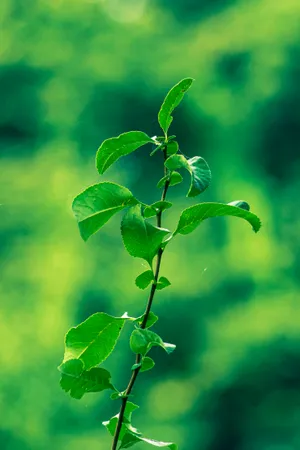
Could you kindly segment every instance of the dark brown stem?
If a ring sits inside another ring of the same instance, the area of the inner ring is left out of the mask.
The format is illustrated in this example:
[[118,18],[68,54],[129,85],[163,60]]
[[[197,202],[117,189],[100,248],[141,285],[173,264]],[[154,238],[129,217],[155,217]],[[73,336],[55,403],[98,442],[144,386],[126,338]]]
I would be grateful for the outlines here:
[[[133,388],[141,367],[137,367],[133,372],[126,389],[124,397],[122,398],[122,402],[121,406],[117,425],[113,440],[112,450],[117,450],[118,442],[124,418],[124,415],[128,398]],[[160,248],[157,255],[155,272],[154,279],[149,296],[146,307],[142,322],[140,328],[145,329],[148,320],[152,305],[157,286],[159,275],[163,251],[164,249]],[[166,197],[169,185],[169,181],[167,181],[164,187],[164,189],[161,197],[161,201],[164,201]],[[162,216],[162,210],[157,215],[157,226],[161,228]],[[140,364],[142,358],[141,354],[136,356],[135,364]],[[166,151],[164,151],[164,162],[167,157]],[[164,166],[164,170],[165,176],[167,172]]]

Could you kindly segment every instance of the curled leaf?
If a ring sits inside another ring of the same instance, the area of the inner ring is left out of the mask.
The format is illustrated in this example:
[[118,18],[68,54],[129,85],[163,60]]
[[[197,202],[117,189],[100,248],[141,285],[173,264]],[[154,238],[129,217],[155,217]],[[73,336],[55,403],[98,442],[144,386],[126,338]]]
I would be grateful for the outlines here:
[[172,155],[166,160],[165,165],[170,171],[177,169],[183,168],[187,170],[190,174],[191,178],[191,182],[189,190],[187,196],[192,197],[196,196],[205,191],[210,184],[211,180],[211,172],[209,166],[203,158],[197,156],[189,159],[187,159],[182,155]]
[[176,229],[174,235],[178,233],[183,234],[188,234],[200,225],[207,218],[223,216],[230,216],[239,217],[251,224],[254,231],[258,232],[261,226],[260,219],[253,213],[243,208],[230,204],[216,203],[210,202],[212,203],[202,203],[189,207],[182,212]]

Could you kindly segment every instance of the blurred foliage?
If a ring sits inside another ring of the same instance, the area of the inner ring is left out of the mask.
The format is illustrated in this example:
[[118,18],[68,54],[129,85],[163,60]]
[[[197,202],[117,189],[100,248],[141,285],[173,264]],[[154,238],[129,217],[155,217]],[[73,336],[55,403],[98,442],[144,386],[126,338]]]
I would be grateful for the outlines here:
[[[118,410],[118,403],[107,402],[107,394],[91,395],[76,403],[59,388],[57,367],[63,352],[63,336],[67,329],[97,310],[120,315],[126,310],[133,315],[143,312],[146,295],[134,287],[134,279],[141,271],[141,263],[128,256],[119,239],[119,217],[114,219],[86,245],[82,242],[69,208],[73,197],[91,183],[100,180],[94,168],[94,153],[103,139],[137,128],[153,135],[158,133],[156,114],[166,91],[182,77],[191,76],[197,80],[175,117],[172,130],[176,131],[184,154],[205,156],[213,171],[213,186],[201,197],[205,200],[231,201],[244,197],[263,220],[263,230],[256,236],[247,225],[235,219],[207,221],[192,236],[174,242],[166,254],[162,274],[169,278],[173,287],[158,294],[153,311],[161,317],[155,329],[177,345],[177,355],[167,357],[154,349],[156,369],[141,376],[135,391],[143,407],[136,415],[137,425],[150,437],[178,442],[181,450],[296,450],[300,448],[300,238],[299,179],[300,111],[299,62],[300,0],[236,0],[232,1],[152,0],[2,0],[1,5],[1,26],[0,199],[1,207],[0,238],[0,323],[1,348],[0,405],[2,413],[0,440],[2,450],[91,449],[108,450],[110,438],[100,423]],[[159,195],[154,185],[160,179],[159,154],[149,160],[146,149],[121,160],[106,176],[144,195],[144,201],[155,201]],[[125,388],[133,358],[128,347],[128,329],[116,353],[106,364],[119,388]],[[178,208],[166,213],[166,225],[172,228],[181,207],[195,203],[192,199],[183,199],[180,186],[174,188],[169,199],[177,199]]]

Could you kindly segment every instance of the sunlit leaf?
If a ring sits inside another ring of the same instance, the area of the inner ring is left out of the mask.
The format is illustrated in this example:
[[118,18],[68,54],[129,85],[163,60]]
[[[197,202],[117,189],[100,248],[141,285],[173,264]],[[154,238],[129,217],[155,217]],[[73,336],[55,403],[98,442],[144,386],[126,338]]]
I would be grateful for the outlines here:
[[104,141],[99,148],[97,152],[96,159],[96,166],[99,173],[102,174],[116,161],[121,157],[129,154],[136,150],[140,147],[148,143],[153,143],[153,141],[146,133],[139,131],[132,131],[121,134],[120,136],[111,138]]
[[240,207],[228,204],[218,203],[202,203],[190,207],[184,210],[181,215],[179,221],[177,228],[175,231],[174,235],[178,233],[183,234],[188,234],[200,225],[201,222],[208,218],[222,216],[232,216],[239,217],[247,221],[251,224],[254,231],[256,232],[260,229],[261,225],[260,219],[256,215],[245,209]]
[[64,363],[71,359],[77,359],[82,361],[85,370],[88,370],[102,363],[110,354],[113,350],[115,346],[125,322],[126,318],[117,318],[104,313],[95,313],[79,325],[70,329],[66,335],[65,346]]
[[211,172],[209,166],[203,158],[197,156],[189,159],[187,159],[182,155],[172,155],[166,160],[165,165],[169,170],[173,170],[182,168],[186,169],[190,173],[191,179],[191,184],[187,196],[192,197],[196,196],[205,191],[209,185],[211,181]]
[[89,187],[75,198],[72,205],[73,212],[77,220],[81,236],[86,241],[90,236],[96,232],[116,213],[129,206],[136,204],[137,202],[132,193],[126,188],[117,184],[109,182],[104,182]]
[[81,399],[84,394],[92,392],[99,392],[108,389],[114,389],[110,382],[111,376],[107,370],[100,368],[93,368],[88,371],[84,370],[84,365],[82,361],[77,359],[73,359],[65,362],[59,368],[61,375],[60,385],[66,392],[70,392],[71,397],[77,399]]
[[140,205],[136,205],[128,210],[128,211],[123,218],[121,226],[121,230],[124,244],[128,252],[132,256],[141,258],[147,261],[150,266],[154,257],[157,253],[166,235],[170,233],[169,230],[157,227],[148,222],[142,215]]
[[133,331],[130,340],[130,345],[131,349],[134,353],[143,355],[144,356],[150,351],[153,346],[159,346],[163,348],[168,354],[173,352],[175,350],[176,346],[172,344],[165,343],[159,335],[147,329],[137,329]]
[[147,270],[141,274],[136,278],[135,283],[138,288],[143,290],[147,288],[152,281],[154,280],[154,276],[152,270]]
[[173,111],[179,104],[183,98],[184,94],[190,87],[193,81],[193,78],[185,78],[173,87],[168,93],[162,105],[158,114],[158,120],[161,127],[165,134],[167,134],[169,128],[172,122],[173,118],[171,115]]

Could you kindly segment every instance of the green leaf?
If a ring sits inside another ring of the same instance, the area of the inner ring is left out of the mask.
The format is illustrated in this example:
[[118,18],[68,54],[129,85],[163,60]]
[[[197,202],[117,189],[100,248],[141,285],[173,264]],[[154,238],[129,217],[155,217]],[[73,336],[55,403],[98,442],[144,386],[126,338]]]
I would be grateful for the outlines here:
[[167,201],[158,201],[148,206],[144,209],[144,217],[147,218],[152,217],[156,215],[161,211],[163,211],[172,207],[172,203]]
[[82,361],[77,359],[73,359],[67,361],[60,366],[59,369],[61,376],[60,384],[63,390],[70,393],[71,397],[77,399],[81,399],[84,394],[92,392],[99,392],[108,389],[114,389],[110,382],[111,376],[107,370],[100,368],[93,368],[87,371],[84,370],[84,366]]
[[[156,315],[151,311],[150,310],[145,328],[149,328],[154,325],[157,321],[158,320],[158,316]],[[134,321],[137,322],[140,327],[142,323],[145,315],[144,313],[143,315],[139,317]]]
[[70,329],[66,335],[65,342],[65,351],[63,363],[76,358],[82,362],[86,371],[102,363],[111,353],[115,346],[125,322],[126,318],[117,318],[104,313],[95,313],[79,325]]
[[242,200],[237,200],[239,201],[235,201],[228,203],[229,205],[236,206],[243,209],[247,211],[250,211],[250,206],[246,201]]
[[120,398],[120,392],[113,392],[110,396],[110,397],[112,400],[116,400]]
[[178,446],[176,444],[167,442],[157,441],[150,439],[144,438],[140,436],[130,432],[125,434],[122,440],[121,444],[120,449],[124,449],[132,447],[134,445],[139,442],[144,442],[149,444],[155,447],[164,448],[168,448],[171,450],[178,450]]
[[172,141],[167,144],[167,155],[173,155],[177,153],[179,148],[178,142],[174,141]]
[[169,176],[165,176],[159,180],[157,184],[157,188],[163,188],[166,183],[169,179]]
[[152,281],[154,280],[154,276],[152,270],[147,270],[141,274],[136,278],[135,283],[138,288],[143,290],[147,288]]
[[212,203],[203,203],[192,206],[184,210],[181,214],[177,228],[174,233],[174,235],[178,233],[183,234],[183,235],[188,234],[198,227],[202,221],[206,219],[211,217],[226,216],[233,216],[242,218],[249,222],[252,226],[254,231],[258,232],[261,226],[260,219],[254,214],[242,208],[228,204],[216,203],[210,202]]
[[151,266],[153,258],[157,253],[166,235],[171,232],[168,230],[154,226],[145,220],[141,213],[141,205],[136,205],[128,210],[128,211],[123,218],[121,226],[121,230],[124,244],[129,254],[134,257],[138,257],[146,260],[149,264]]
[[[133,411],[134,411],[139,408],[138,406],[131,402],[127,401],[125,410],[124,415],[124,419],[122,424],[121,431],[119,436],[119,440],[121,440],[128,431],[132,432],[137,435],[140,434],[138,430],[131,426],[132,415]],[[108,421],[102,422],[102,423],[107,429],[112,436],[114,436],[118,421],[119,415],[120,414],[117,414]]]
[[147,329],[137,329],[133,331],[130,340],[130,347],[133,352],[137,354],[140,354],[144,356],[150,351],[153,346],[159,346],[163,348],[168,354],[172,353],[175,350],[176,346],[172,344],[164,343],[160,336],[153,332]]
[[102,174],[116,161],[121,157],[129,154],[136,150],[140,147],[148,143],[153,143],[153,141],[148,135],[143,132],[139,131],[132,131],[121,134],[120,136],[111,138],[104,141],[99,148],[97,152],[96,159],[96,166],[99,173]]
[[169,175],[165,176],[158,181],[157,186],[159,188],[163,188],[165,185],[167,181],[169,181],[169,185],[172,186],[174,186],[182,182],[183,180],[183,178],[180,173],[179,173],[175,171],[171,171],[173,172]]
[[183,180],[183,178],[180,173],[179,173],[175,171],[174,170],[171,174],[170,179],[170,186],[174,186],[182,182]]
[[132,365],[131,370],[133,371],[142,366],[142,365],[141,361],[140,363],[136,363]]
[[190,87],[193,81],[193,78],[187,78],[182,80],[171,89],[168,93],[162,105],[158,114],[158,120],[161,127],[166,136],[173,119],[171,115],[173,111],[179,104],[183,98],[185,93]]
[[192,197],[196,196],[205,191],[209,185],[211,181],[211,172],[209,167],[206,162],[203,158],[197,156],[189,159],[187,159],[182,155],[172,155],[165,161],[165,165],[170,171],[177,169],[183,168],[189,171],[191,178],[191,184],[187,196]]
[[140,371],[143,372],[150,370],[155,366],[155,363],[153,359],[147,356],[143,358],[141,367]]
[[163,277],[163,276],[159,278],[156,288],[157,290],[161,290],[171,285],[170,281],[165,277]]
[[109,182],[104,182],[89,187],[75,198],[72,205],[73,212],[77,220],[81,236],[85,241],[93,234],[99,230],[114,214],[129,206],[136,204],[137,202],[132,193],[126,188],[117,184]]
[[[118,440],[121,441],[120,449],[130,448],[135,444],[139,442],[144,442],[149,444],[155,447],[165,448],[169,448],[171,450],[177,450],[177,446],[173,443],[169,443],[160,441],[157,441],[142,437],[142,434],[137,429],[133,427],[131,423],[132,419],[132,413],[139,407],[131,402],[127,402],[125,409],[124,415],[124,419],[122,425],[120,434]],[[102,423],[107,429],[112,436],[114,436],[118,421],[119,415],[119,414],[113,417],[108,421]]]

